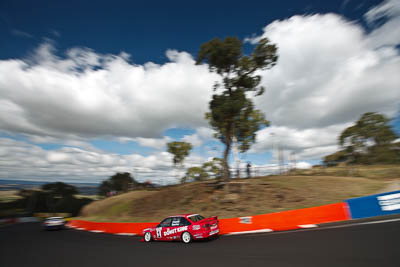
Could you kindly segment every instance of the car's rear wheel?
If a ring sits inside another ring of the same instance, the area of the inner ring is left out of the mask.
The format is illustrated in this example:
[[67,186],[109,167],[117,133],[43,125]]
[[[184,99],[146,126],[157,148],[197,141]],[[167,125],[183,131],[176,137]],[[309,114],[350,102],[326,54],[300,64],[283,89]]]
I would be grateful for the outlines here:
[[192,237],[190,233],[188,232],[184,232],[181,237],[182,241],[187,244],[188,242],[189,244],[192,240]]
[[146,232],[144,236],[144,240],[147,242],[150,242],[152,239],[151,233],[150,232]]

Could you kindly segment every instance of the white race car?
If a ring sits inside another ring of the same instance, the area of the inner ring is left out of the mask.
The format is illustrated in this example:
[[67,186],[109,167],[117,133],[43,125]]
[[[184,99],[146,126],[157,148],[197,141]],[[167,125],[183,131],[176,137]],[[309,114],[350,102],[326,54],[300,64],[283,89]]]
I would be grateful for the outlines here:
[[43,227],[45,230],[58,229],[63,229],[66,223],[66,221],[61,217],[49,217],[43,221]]

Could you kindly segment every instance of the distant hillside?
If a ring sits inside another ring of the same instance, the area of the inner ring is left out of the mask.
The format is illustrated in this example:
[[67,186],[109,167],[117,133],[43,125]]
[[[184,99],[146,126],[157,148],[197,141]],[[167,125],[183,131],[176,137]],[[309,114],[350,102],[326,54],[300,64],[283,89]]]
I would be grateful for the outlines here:
[[[0,179],[0,191],[11,190],[29,189],[36,188],[40,187],[45,184],[50,183],[50,181],[36,181],[20,180]],[[98,183],[67,183],[74,186],[76,186],[80,194],[85,195],[93,195],[97,194],[97,189],[99,185]]]

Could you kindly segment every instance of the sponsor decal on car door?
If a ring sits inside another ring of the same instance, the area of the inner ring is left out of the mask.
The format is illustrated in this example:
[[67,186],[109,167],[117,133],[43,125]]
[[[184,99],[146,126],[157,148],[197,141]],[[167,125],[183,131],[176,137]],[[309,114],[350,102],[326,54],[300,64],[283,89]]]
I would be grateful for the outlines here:
[[172,219],[171,226],[164,231],[163,234],[166,238],[171,240],[172,239],[177,239],[178,235],[178,230],[180,222],[180,218],[175,217],[175,218]]

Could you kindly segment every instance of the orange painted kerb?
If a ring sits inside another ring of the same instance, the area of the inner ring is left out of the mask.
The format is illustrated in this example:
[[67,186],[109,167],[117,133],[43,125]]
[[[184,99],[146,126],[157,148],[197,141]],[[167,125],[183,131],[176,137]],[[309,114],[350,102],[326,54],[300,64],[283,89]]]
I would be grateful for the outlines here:
[[235,232],[249,231],[265,229],[270,229],[274,231],[287,230],[301,228],[301,225],[306,225],[326,223],[331,222],[348,220],[349,218],[346,205],[345,203],[337,203],[328,205],[302,209],[273,213],[260,215],[250,216],[246,218],[238,218],[220,219],[220,234],[225,234]]
[[141,234],[143,229],[157,225],[159,223],[123,223],[101,222],[95,222],[80,220],[72,220],[68,222],[68,225],[77,228],[81,228],[88,231],[98,231],[107,233],[118,234],[124,233],[125,234],[134,234],[138,235]]
[[[301,225],[309,225],[348,220],[349,217],[346,203],[337,203],[334,204],[282,212],[244,217],[236,218],[220,219],[220,234],[224,234],[241,232],[268,229],[275,231],[286,230],[301,228]],[[96,231],[116,234],[121,233],[141,235],[143,229],[157,225],[157,223],[128,223],[94,222],[79,220],[71,220],[68,225],[90,231]]]

